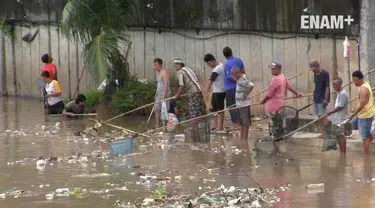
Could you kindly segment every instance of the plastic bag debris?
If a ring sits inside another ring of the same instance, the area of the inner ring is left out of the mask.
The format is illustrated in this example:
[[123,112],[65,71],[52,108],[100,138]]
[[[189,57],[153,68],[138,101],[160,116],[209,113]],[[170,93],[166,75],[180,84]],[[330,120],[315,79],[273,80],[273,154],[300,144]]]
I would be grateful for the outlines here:
[[319,189],[324,188],[324,183],[320,183],[318,184],[310,184],[305,187],[308,189]]

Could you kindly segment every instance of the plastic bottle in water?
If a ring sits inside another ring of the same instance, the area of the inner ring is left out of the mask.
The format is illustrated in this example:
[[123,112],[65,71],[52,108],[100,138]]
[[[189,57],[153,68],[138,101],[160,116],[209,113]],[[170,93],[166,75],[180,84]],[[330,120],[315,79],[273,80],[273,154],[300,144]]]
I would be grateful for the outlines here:
[[318,184],[311,184],[307,185],[307,187],[305,188],[310,189],[320,189],[324,188],[324,183],[320,183]]

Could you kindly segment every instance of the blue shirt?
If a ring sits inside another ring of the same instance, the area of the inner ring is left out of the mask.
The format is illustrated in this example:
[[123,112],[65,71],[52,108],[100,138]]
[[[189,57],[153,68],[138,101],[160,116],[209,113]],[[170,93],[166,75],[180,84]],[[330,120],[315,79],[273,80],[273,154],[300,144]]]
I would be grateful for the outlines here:
[[231,69],[235,66],[236,66],[242,69],[244,69],[244,67],[243,63],[241,59],[237,57],[230,57],[226,62],[224,66],[225,75],[224,79],[225,91],[226,91],[237,88],[236,87],[236,83],[232,81],[231,76],[232,78]]
[[[330,85],[330,79],[329,74],[326,70],[322,69],[321,73],[318,75],[315,74],[314,77],[315,87],[313,95],[314,101],[314,103],[319,104],[323,103],[324,100],[326,96],[326,90],[327,86],[329,89]],[[327,102],[330,102],[330,95],[327,95],[328,99]],[[330,93],[329,91],[328,93]]]

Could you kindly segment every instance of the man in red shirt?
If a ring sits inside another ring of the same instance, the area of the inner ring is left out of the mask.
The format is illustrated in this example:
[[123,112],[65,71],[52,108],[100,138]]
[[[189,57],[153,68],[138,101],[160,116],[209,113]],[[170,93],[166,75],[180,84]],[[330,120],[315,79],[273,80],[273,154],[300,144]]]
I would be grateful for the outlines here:
[[41,61],[45,64],[42,68],[41,74],[42,73],[45,71],[49,72],[50,76],[51,76],[52,80],[57,80],[57,69],[56,65],[52,63],[53,59],[49,54],[45,54],[41,57]]

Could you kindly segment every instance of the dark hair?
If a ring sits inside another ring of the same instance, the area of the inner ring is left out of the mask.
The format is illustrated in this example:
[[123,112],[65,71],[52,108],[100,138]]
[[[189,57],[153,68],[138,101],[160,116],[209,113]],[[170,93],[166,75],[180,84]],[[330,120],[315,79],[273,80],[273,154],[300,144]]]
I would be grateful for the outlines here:
[[357,70],[352,73],[352,77],[356,77],[361,80],[365,77],[364,76],[363,73],[359,70]]
[[224,47],[223,52],[224,57],[228,58],[233,56],[233,53],[231,48],[227,46],[228,47]]
[[78,105],[79,102],[83,102],[86,101],[86,97],[82,94],[80,94],[76,97],[75,101]]
[[163,60],[160,58],[155,58],[154,61],[154,63],[158,63],[159,65],[163,65]]
[[338,77],[333,80],[336,81],[337,81],[341,84],[343,84],[343,79],[339,77]]
[[42,54],[41,61],[44,63],[48,63],[49,62],[49,58],[50,58],[48,54],[44,54],[43,56]]
[[43,71],[41,74],[41,76],[47,78],[51,78],[51,77],[48,71]]
[[211,54],[209,53],[205,55],[204,58],[204,62],[213,61],[215,61],[216,60],[214,56]]
[[180,63],[181,67],[181,68],[185,67],[185,64],[184,63]]

